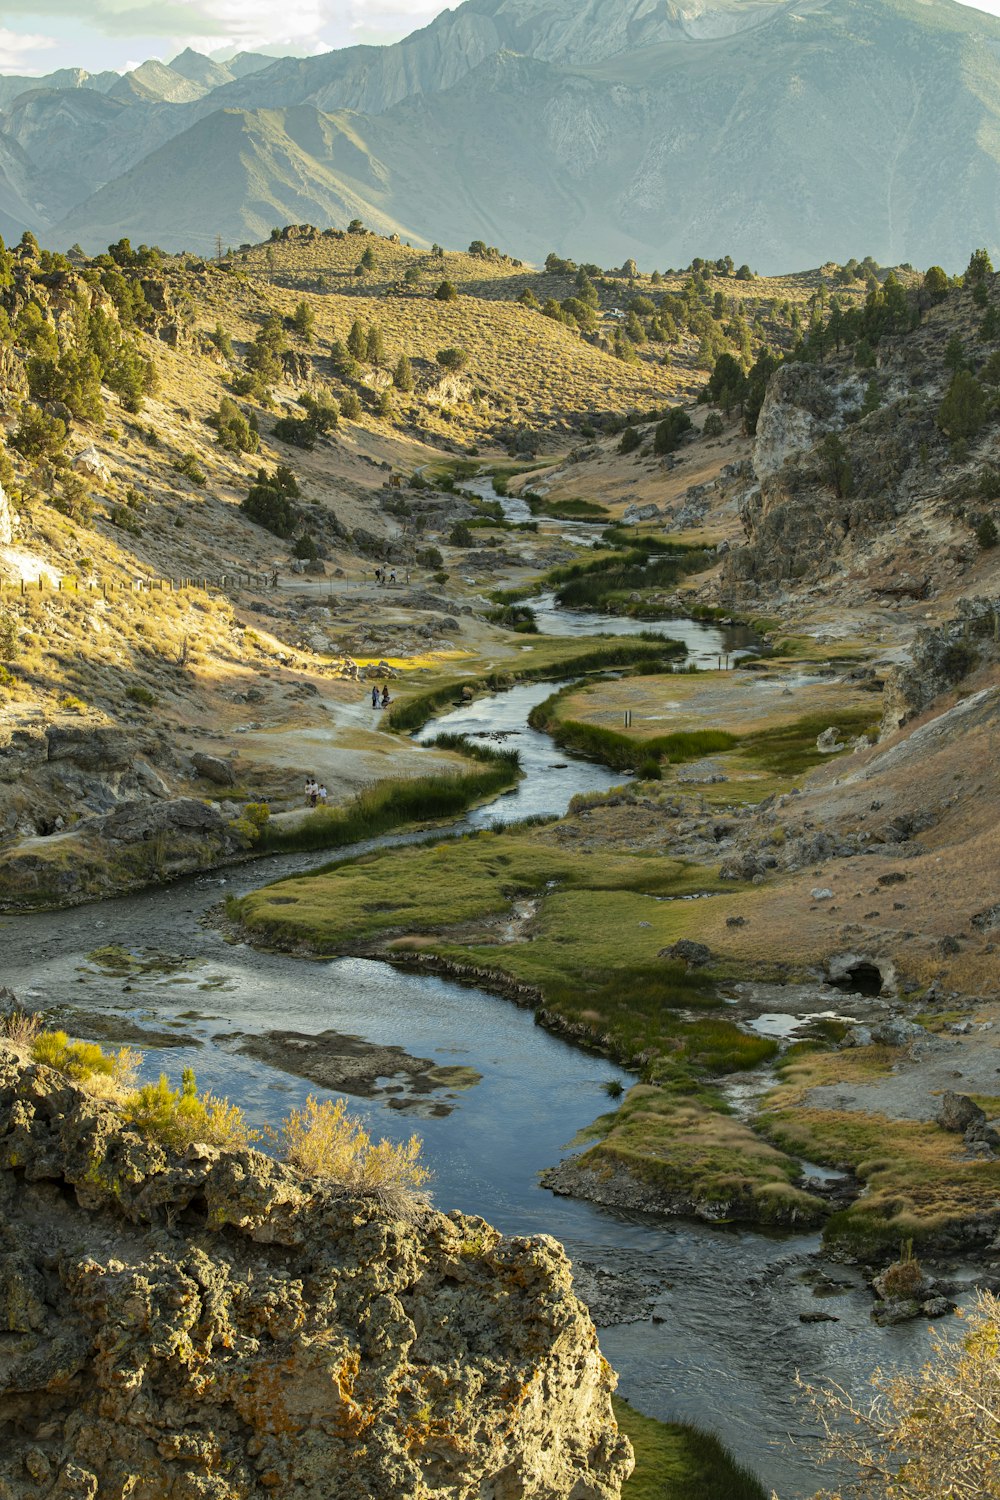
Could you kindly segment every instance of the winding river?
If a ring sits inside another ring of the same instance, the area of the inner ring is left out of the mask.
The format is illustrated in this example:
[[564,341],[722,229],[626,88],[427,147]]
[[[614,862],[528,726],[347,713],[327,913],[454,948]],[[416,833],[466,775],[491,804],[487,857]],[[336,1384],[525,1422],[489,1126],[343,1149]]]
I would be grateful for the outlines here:
[[[869,1320],[870,1298],[850,1268],[822,1265],[816,1235],[768,1235],[610,1212],[543,1191],[536,1175],[570,1149],[575,1133],[609,1107],[605,1084],[629,1074],[536,1028],[531,1014],[475,988],[365,960],[305,961],[229,943],[207,915],[220,899],[317,863],[317,856],[287,856],[70,911],[0,919],[3,981],[25,997],[108,1015],[155,1030],[143,1067],[147,1077],[193,1065],[201,1084],[227,1094],[256,1118],[274,1123],[315,1089],[303,1080],[240,1053],[239,1037],[277,1027],[313,1033],[331,1028],[479,1072],[482,1081],[449,1094],[416,1095],[405,1077],[382,1079],[377,1097],[352,1102],[376,1132],[400,1140],[418,1128],[435,1172],[434,1197],[439,1206],[480,1214],[508,1233],[549,1233],[561,1240],[580,1267],[584,1286],[618,1287],[634,1321],[604,1327],[602,1345],[621,1377],[621,1392],[641,1409],[660,1418],[693,1420],[713,1430],[787,1500],[811,1495],[823,1480],[807,1415],[792,1401],[794,1373],[831,1376],[850,1388],[862,1386],[874,1365],[913,1360],[928,1344],[924,1325],[877,1330]],[[526,774],[517,792],[459,822],[456,830],[540,812],[562,813],[573,793],[612,784],[612,772],[562,754],[524,722],[531,705],[552,691],[552,684],[531,684],[460,707],[426,727],[424,738],[444,729],[502,737],[521,751]],[[86,955],[114,943],[150,960],[146,972],[125,977],[105,970]],[[719,630],[685,621],[691,653],[709,661],[728,644]],[[831,1311],[837,1322],[800,1322],[800,1314]],[[587,617],[588,634],[603,623]]]

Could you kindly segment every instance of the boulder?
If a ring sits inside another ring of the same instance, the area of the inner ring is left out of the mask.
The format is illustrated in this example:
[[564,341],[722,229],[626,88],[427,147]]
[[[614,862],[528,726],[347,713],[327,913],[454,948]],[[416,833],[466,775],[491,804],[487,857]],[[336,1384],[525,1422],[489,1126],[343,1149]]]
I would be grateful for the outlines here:
[[232,786],[235,782],[234,770],[231,762],[215,756],[199,751],[192,754],[192,764],[196,773],[200,776],[220,786]]
[[75,471],[86,475],[102,483],[108,482],[110,475],[110,471],[105,461],[95,446],[90,445],[75,456],[72,462],[72,466]]
[[657,956],[673,958],[682,961],[690,968],[703,967],[711,961],[711,951],[706,945],[689,939],[680,939],[668,947],[661,950]]
[[55,724],[46,728],[48,762],[70,761],[79,768],[104,772],[131,766],[139,742],[134,735],[110,726]]
[[816,747],[819,752],[825,754],[838,752],[846,748],[844,742],[840,739],[839,732],[835,727],[831,726],[817,736]]
[[970,1098],[947,1089],[942,1096],[935,1118],[937,1122],[943,1129],[958,1133],[965,1133],[972,1127],[985,1125],[987,1118],[984,1111]]

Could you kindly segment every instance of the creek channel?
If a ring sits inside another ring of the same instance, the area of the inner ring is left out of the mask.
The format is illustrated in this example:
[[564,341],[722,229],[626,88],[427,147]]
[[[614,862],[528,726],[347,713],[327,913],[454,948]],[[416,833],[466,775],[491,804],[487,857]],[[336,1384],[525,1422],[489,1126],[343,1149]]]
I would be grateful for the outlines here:
[[[544,1191],[536,1175],[566,1155],[577,1132],[610,1107],[605,1085],[633,1080],[626,1071],[537,1028],[531,1013],[477,988],[367,960],[306,961],[229,942],[209,914],[225,894],[241,895],[279,877],[316,867],[316,854],[278,857],[81,908],[46,914],[0,917],[1,981],[30,1003],[60,1007],[68,1030],[76,1014],[84,1034],[139,1042],[145,1053],[143,1077],[195,1068],[200,1085],[226,1094],[254,1119],[275,1123],[321,1088],[240,1047],[274,1028],[312,1036],[329,1029],[463,1070],[459,1083],[421,1094],[406,1072],[388,1073],[352,1105],[375,1133],[400,1141],[419,1129],[433,1173],[436,1205],[481,1215],[509,1234],[548,1233],[564,1243],[574,1262],[580,1290],[593,1309],[605,1352],[621,1378],[620,1391],[641,1410],[660,1418],[693,1421],[715,1432],[785,1500],[801,1500],[831,1476],[817,1467],[818,1444],[806,1411],[793,1403],[794,1375],[832,1377],[851,1390],[862,1388],[875,1365],[910,1364],[929,1348],[925,1324],[878,1329],[869,1322],[870,1298],[855,1270],[823,1263],[815,1234],[773,1235],[604,1210]],[[612,772],[561,753],[524,723],[529,707],[554,689],[551,684],[528,684],[463,705],[426,728],[425,738],[444,729],[502,737],[521,751],[526,774],[517,793],[456,823],[450,834],[539,811],[562,813],[574,792],[612,783]],[[688,623],[693,649],[710,661],[725,643],[718,630]],[[95,952],[118,945],[136,957],[126,971]],[[412,836],[390,836],[342,854],[408,842]],[[829,1311],[837,1321],[799,1321]]]

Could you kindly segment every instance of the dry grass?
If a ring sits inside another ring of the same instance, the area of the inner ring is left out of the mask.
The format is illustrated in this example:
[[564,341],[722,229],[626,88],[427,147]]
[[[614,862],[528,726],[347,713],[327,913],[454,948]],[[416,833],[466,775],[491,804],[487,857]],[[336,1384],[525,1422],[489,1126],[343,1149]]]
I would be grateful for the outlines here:
[[421,1160],[422,1141],[414,1133],[406,1143],[396,1144],[384,1139],[375,1144],[359,1119],[348,1114],[345,1099],[321,1102],[310,1094],[303,1109],[292,1111],[284,1121],[279,1135],[284,1159],[303,1174],[379,1198],[401,1215],[417,1211],[425,1201],[423,1191],[433,1175]]

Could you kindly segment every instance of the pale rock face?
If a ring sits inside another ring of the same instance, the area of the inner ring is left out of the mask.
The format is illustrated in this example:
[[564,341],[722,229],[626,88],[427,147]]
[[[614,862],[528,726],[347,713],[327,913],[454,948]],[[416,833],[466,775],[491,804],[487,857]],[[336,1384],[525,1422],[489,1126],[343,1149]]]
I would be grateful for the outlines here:
[[13,542],[17,524],[17,520],[10,502],[4,490],[0,486],[0,546],[8,546]]
[[758,479],[762,480],[778,472],[789,457],[812,449],[827,433],[841,429],[846,412],[861,405],[863,392],[860,380],[854,377],[831,380],[825,371],[807,364],[790,364],[779,369],[771,379],[758,419],[752,462]]
[[609,1403],[615,1377],[600,1352],[591,1318],[573,1293],[569,1262],[548,1236],[505,1239],[481,1220],[427,1210],[405,1220],[371,1198],[348,1196],[250,1149],[169,1151],[128,1129],[115,1109],[49,1069],[25,1064],[13,1048],[0,1043],[0,1313],[5,1331],[0,1372],[0,1423],[9,1435],[0,1452],[0,1494],[4,1500],[127,1494],[137,1500],[260,1500],[275,1493],[316,1500],[616,1500],[633,1465],[630,1445],[617,1431]]

